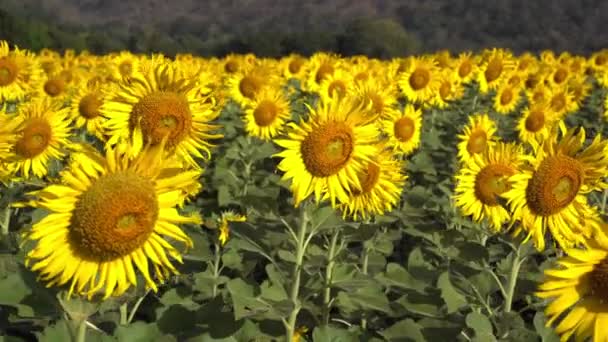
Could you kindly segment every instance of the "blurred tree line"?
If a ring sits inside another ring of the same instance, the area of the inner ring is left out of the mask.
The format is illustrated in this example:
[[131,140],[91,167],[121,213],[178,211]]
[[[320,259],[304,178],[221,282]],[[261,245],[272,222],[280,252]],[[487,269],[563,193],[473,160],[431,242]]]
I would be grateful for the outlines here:
[[[169,56],[173,56],[177,53],[191,53],[203,56],[221,56],[231,53],[246,53],[251,52],[262,57],[277,57],[291,53],[309,55],[317,51],[331,51],[347,56],[360,54],[380,58],[388,58],[418,53],[423,49],[417,38],[405,30],[402,25],[392,19],[380,18],[362,18],[354,19],[339,30],[330,31],[326,30],[293,32],[279,32],[267,30],[261,30],[238,35],[229,33],[202,38],[178,23],[167,28],[144,27],[140,28],[127,28],[118,23],[100,29],[51,24],[46,20],[19,17],[0,9],[0,39],[6,40],[21,47],[37,51],[45,47],[60,51],[70,48],[78,51],[87,50],[96,54],[104,54],[112,51],[127,50],[138,53],[162,52]],[[194,22],[185,26],[194,26]]]

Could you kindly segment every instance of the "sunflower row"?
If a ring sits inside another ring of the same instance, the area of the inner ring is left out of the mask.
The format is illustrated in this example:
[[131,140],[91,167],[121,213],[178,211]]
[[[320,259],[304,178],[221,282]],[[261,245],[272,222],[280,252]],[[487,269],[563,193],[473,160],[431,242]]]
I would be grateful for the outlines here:
[[[598,208],[588,205],[587,196],[593,191],[606,189],[607,143],[598,135],[589,143],[584,129],[567,129],[564,119],[578,110],[596,86],[608,87],[608,50],[600,51],[587,58],[566,53],[516,56],[504,49],[487,49],[477,56],[467,52],[454,57],[447,52],[382,61],[361,57],[345,58],[322,52],[307,58],[295,54],[278,60],[242,55],[205,59],[185,54],[171,60],[162,55],[140,56],[125,52],[99,56],[68,51],[62,55],[50,50],[33,53],[0,42],[0,99],[4,104],[0,118],[0,178],[6,183],[34,177],[47,178],[50,160],[69,158],[64,170],[45,189],[29,194],[33,199],[25,204],[51,212],[24,234],[25,240],[37,242],[26,260],[48,285],[68,285],[71,292],[92,296],[105,289],[105,297],[120,295],[137,283],[135,271],[141,273],[148,288],[157,289],[157,284],[178,271],[168,257],[180,262],[180,253],[168,239],[192,248],[192,241],[177,225],[202,223],[197,215],[185,216],[177,210],[201,191],[199,178],[221,133],[215,123],[228,100],[239,104],[246,133],[280,146],[278,168],[289,183],[295,207],[311,197],[317,203],[327,201],[346,217],[357,219],[381,215],[398,206],[406,180],[405,161],[420,145],[424,111],[451,108],[471,89],[490,99],[495,113],[515,116],[518,142],[499,141],[496,124],[488,115],[472,113],[457,145],[460,167],[456,177],[454,201],[464,214],[498,231],[505,227],[532,240],[538,249],[545,249],[547,233],[570,255],[564,264],[578,271],[553,271],[539,296],[567,298],[547,310],[554,320],[565,310],[564,301],[573,304],[581,298],[573,294],[572,283],[583,271],[588,286],[581,293],[603,301],[602,278],[608,242]],[[573,310],[557,329],[559,333],[603,337],[595,330],[601,319],[593,320],[588,311]],[[318,100],[304,102],[308,113],[296,119],[293,109],[306,93]],[[220,226],[222,245],[228,237],[227,221],[244,219],[227,214]],[[103,152],[78,142],[80,135],[103,146]]]

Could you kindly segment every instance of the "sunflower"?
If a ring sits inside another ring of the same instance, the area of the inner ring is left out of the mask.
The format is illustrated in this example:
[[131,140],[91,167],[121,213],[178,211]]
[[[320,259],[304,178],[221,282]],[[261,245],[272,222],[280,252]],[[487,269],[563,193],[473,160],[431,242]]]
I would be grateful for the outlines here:
[[455,205],[467,216],[471,216],[477,222],[486,221],[491,229],[495,232],[501,231],[502,225],[510,221],[510,213],[501,205],[500,196],[512,187],[508,177],[517,173],[523,162],[521,145],[500,142],[490,148],[486,149],[484,153],[474,155],[470,162],[462,165],[455,177],[457,183],[454,196]]
[[519,103],[521,98],[520,94],[522,89],[518,86],[514,86],[506,83],[498,88],[494,97],[494,101],[493,106],[496,112],[503,114],[508,114],[514,111]]
[[280,133],[283,129],[287,120],[291,119],[290,105],[281,88],[277,87],[267,87],[261,91],[255,96],[253,101],[246,107],[244,114],[245,128],[248,134],[264,140],[270,140]]
[[5,40],[0,40],[0,102],[7,101],[23,100],[26,95],[33,90],[39,81],[40,77],[40,69],[36,59],[27,52],[20,50],[16,47],[10,52],[8,44]]
[[542,83],[538,83],[537,85],[531,88],[526,90],[526,95],[529,102],[537,103],[544,102],[548,102],[551,98],[551,89],[547,86]]
[[71,116],[76,128],[79,128],[85,126],[87,132],[97,137],[102,140],[105,140],[103,125],[104,118],[101,114],[100,110],[104,100],[104,92],[102,91],[102,87],[99,83],[89,82],[86,86],[82,86],[76,89],[74,96],[72,97],[70,106]]
[[340,97],[339,98],[352,95],[353,88],[354,82],[350,73],[343,69],[341,68],[335,70],[332,74],[326,76],[320,84],[318,92],[321,99],[326,101],[330,99],[336,97]]
[[237,72],[231,75],[226,81],[227,89],[230,96],[233,100],[242,106],[246,105],[253,100],[257,93],[266,87],[273,84],[276,79],[270,75],[274,75],[266,69],[261,67],[249,67],[241,72]]
[[407,103],[403,108],[403,110],[399,110],[392,108],[386,111],[386,118],[381,120],[379,124],[381,132],[388,136],[387,147],[392,148],[394,153],[401,155],[409,155],[420,145],[420,141],[422,126],[422,111]]
[[282,59],[281,58],[282,72],[283,76],[287,79],[295,78],[296,79],[302,80],[305,74],[306,69],[307,59],[304,57],[297,54],[292,54]]
[[341,61],[336,55],[323,52],[318,52],[311,56],[308,61],[307,68],[307,77],[305,81],[302,85],[302,89],[309,92],[319,92],[322,81],[334,73],[336,69],[340,67]]
[[579,108],[582,107],[585,100],[591,92],[593,87],[591,83],[587,78],[582,75],[575,75],[570,78],[568,85],[567,85],[569,93],[572,94],[572,100]]
[[[181,216],[175,207],[181,205],[190,192],[200,190],[199,171],[183,170],[174,159],[164,159],[162,144],[150,148],[145,148],[134,160],[112,148],[106,150],[105,158],[93,149],[85,148],[73,157],[68,167],[61,173],[61,183],[48,185],[45,189],[31,193],[36,197],[30,205],[47,210],[50,214],[35,224],[32,229],[24,235],[25,241],[36,241],[36,246],[27,254],[26,261],[33,271],[40,271],[42,279],[47,282],[47,286],[61,286],[69,283],[69,294],[73,292],[91,297],[104,289],[104,298],[121,295],[129,288],[137,284],[135,269],[139,270],[145,279],[146,287],[157,291],[157,282],[164,281],[171,273],[178,274],[167,255],[181,263],[180,253],[164,237],[183,243],[188,247],[192,247],[192,241],[176,224],[201,222],[198,216]],[[155,280],[151,275],[149,265],[154,267]]]
[[360,101],[356,101],[349,97],[343,99],[321,102],[317,109],[309,108],[310,114],[307,120],[299,123],[289,123],[290,130],[286,139],[276,139],[275,143],[285,149],[274,156],[282,158],[278,166],[279,170],[286,172],[281,179],[286,180],[291,179],[291,189],[294,195],[294,205],[298,206],[301,202],[314,192],[316,203],[320,202],[325,192],[333,207],[336,207],[336,199],[343,203],[348,201],[348,193],[362,188],[356,173],[361,171],[377,151],[373,144],[377,142],[378,134],[376,127],[369,123],[368,107],[364,107]]
[[578,110],[578,106],[574,99],[573,94],[565,87],[553,88],[551,90],[551,95],[549,99],[549,105],[551,109],[557,116],[562,117],[577,110]]
[[131,77],[135,75],[139,72],[139,64],[140,66],[139,58],[128,51],[121,51],[118,55],[112,58],[113,69],[112,67],[112,76],[114,80],[119,81],[125,78]]
[[433,98],[432,104],[438,108],[443,109],[447,108],[451,103],[453,101],[460,99],[464,94],[464,88],[461,82],[458,77],[448,70],[441,73],[438,91]]
[[10,124],[4,128],[15,133],[16,139],[6,157],[7,166],[14,172],[19,172],[22,177],[27,178],[33,175],[42,178],[48,173],[47,167],[51,159],[62,159],[65,155],[65,150],[69,145],[69,139],[71,131],[68,109],[62,108],[61,103],[45,98],[36,98],[28,102],[21,104],[16,115],[10,115]]
[[370,78],[365,81],[360,80],[359,82],[355,82],[352,92],[354,97],[366,103],[371,103],[371,115],[377,117],[383,117],[388,109],[393,107],[397,102],[397,90],[395,84],[392,82],[375,77],[377,78]]
[[470,117],[468,125],[463,129],[463,133],[458,135],[460,141],[458,144],[458,158],[463,162],[469,162],[475,154],[483,153],[487,148],[493,146],[496,142],[497,138],[495,134],[497,130],[495,122],[486,114],[478,114]]
[[569,65],[565,64],[557,64],[553,66],[553,67],[549,76],[547,80],[549,81],[552,87],[560,87],[565,86],[568,82],[570,77],[572,77]]
[[553,134],[536,152],[534,156],[528,156],[529,165],[523,167],[521,173],[512,176],[513,188],[504,194],[514,218],[521,222],[514,233],[518,235],[525,230],[526,239],[531,238],[539,251],[545,248],[545,233],[548,228],[553,237],[562,248],[568,248],[578,244],[585,244],[591,233],[587,228],[589,219],[597,216],[597,211],[587,203],[587,193],[607,187],[602,182],[608,164],[608,160],[605,156],[607,141],[601,141],[598,134],[587,148],[582,148],[586,138],[584,127],[577,134],[573,128],[568,130],[562,129],[562,138],[558,139],[558,134]]
[[219,230],[219,234],[218,239],[221,245],[224,246],[228,240],[230,235],[230,225],[229,227],[230,222],[244,222],[248,219],[245,215],[241,215],[237,214],[232,211],[226,211],[222,212],[221,216],[218,220]]
[[482,93],[486,93],[490,90],[498,88],[515,68],[515,62],[510,51],[503,49],[495,49],[497,48],[485,52],[482,64],[481,64],[477,79],[479,83],[479,91]]
[[432,99],[439,87],[439,69],[437,68],[435,60],[429,57],[411,57],[411,59],[407,66],[407,69],[403,72],[398,80],[398,84],[405,97],[412,102],[423,103]]
[[550,109],[546,102],[534,102],[536,103],[531,103],[522,111],[522,115],[518,121],[517,126],[519,140],[523,143],[528,144],[535,150],[547,139],[550,137],[557,122],[558,118]]
[[608,244],[604,239],[593,243],[592,247],[584,250],[578,249],[567,249],[567,256],[562,257],[557,260],[557,267],[545,270],[545,280],[540,284],[536,295],[541,298],[552,299],[544,312],[549,319],[547,324],[551,325],[559,319],[560,321],[555,328],[555,332],[560,335],[562,341],[567,341],[574,335],[576,341],[590,340],[595,341],[608,341],[608,333],[605,328],[608,323],[608,304],[605,299],[608,289],[606,281],[608,274]]
[[477,71],[478,69],[476,61],[476,56],[473,56],[471,52],[464,52],[459,55],[454,63],[454,73],[460,82],[466,84],[473,80],[477,75]]
[[209,134],[218,127],[208,123],[217,117],[219,112],[214,110],[213,106],[200,97],[194,79],[185,79],[177,76],[178,71],[173,63],[159,63],[147,73],[132,78],[130,82],[124,81],[118,84],[118,87],[109,89],[100,110],[105,119],[102,126],[110,137],[107,142],[108,147],[118,145],[121,150],[130,151],[134,157],[147,144],[157,145],[165,136],[169,137],[165,148],[170,152],[175,152],[183,162],[193,167],[199,167],[196,159],[210,159],[212,145],[207,140],[222,137],[218,134]]
[[356,221],[359,217],[366,219],[373,215],[381,215],[389,211],[398,204],[407,177],[402,171],[402,161],[395,159],[390,151],[384,150],[367,163],[367,167],[359,171],[358,175],[361,186],[361,190],[355,190],[350,194],[348,202],[340,204],[339,208],[342,212],[344,218],[349,217]]

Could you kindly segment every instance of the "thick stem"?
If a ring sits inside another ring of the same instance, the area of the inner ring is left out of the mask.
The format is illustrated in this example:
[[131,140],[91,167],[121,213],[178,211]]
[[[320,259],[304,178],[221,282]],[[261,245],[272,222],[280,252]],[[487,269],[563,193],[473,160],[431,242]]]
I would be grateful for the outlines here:
[[127,303],[122,303],[119,308],[120,318],[120,325],[127,325],[128,323],[128,310]]
[[328,262],[326,270],[325,279],[325,286],[323,306],[323,318],[322,322],[326,325],[330,324],[329,323],[329,319],[332,303],[331,290],[333,271],[335,264],[335,260],[337,253],[336,249],[339,235],[339,231],[336,231],[332,236],[329,248],[328,255]]
[[520,254],[520,245],[514,250],[513,262],[510,275],[509,280],[508,286],[506,290],[505,307],[504,312],[511,312],[512,303],[515,291],[519,270],[521,265]]
[[84,319],[80,322],[79,322],[76,339],[76,342],[85,342],[86,340],[86,335],[87,321],[88,320]]
[[293,267],[292,274],[292,278],[293,280],[290,293],[290,298],[294,306],[289,316],[286,326],[286,341],[290,342],[293,341],[293,336],[296,329],[297,317],[301,308],[301,304],[298,298],[299,294],[301,275],[302,266],[305,253],[305,244],[308,220],[308,219],[304,202],[300,206],[299,224],[297,233],[296,248],[296,261]]
[[1,234],[6,237],[9,233],[11,210],[10,204],[8,204],[4,210],[3,223],[2,221],[1,228]]

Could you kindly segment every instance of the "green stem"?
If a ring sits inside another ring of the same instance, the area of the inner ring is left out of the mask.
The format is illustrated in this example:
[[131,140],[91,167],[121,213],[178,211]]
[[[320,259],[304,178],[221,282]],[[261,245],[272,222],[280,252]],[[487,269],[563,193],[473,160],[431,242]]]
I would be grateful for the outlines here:
[[293,280],[290,293],[290,299],[294,306],[286,323],[286,341],[291,342],[293,341],[293,336],[296,329],[297,317],[301,308],[301,304],[298,298],[299,294],[301,275],[302,266],[305,253],[305,244],[308,219],[305,207],[305,203],[300,204],[300,216],[296,244],[296,261],[293,268],[292,273]]
[[[365,275],[369,274],[368,273],[369,253],[369,247],[368,249],[367,247],[363,249],[362,262],[362,273]],[[367,320],[365,316],[366,315],[363,315],[361,321],[361,328],[364,330],[368,329],[367,328]]]
[[128,323],[128,310],[127,303],[122,303],[119,308],[120,316],[120,325],[127,325]]
[[219,244],[215,243],[215,256],[213,268],[214,284],[213,282],[212,295],[214,299],[217,295],[218,285],[218,280],[220,271],[219,266],[220,268],[221,256]]
[[520,245],[514,252],[513,262],[509,278],[509,282],[508,286],[506,290],[505,307],[504,312],[510,312],[512,308],[512,303],[515,291],[518,275],[520,268],[521,264],[520,255]]
[[76,341],[77,342],[85,342],[86,340],[86,336],[87,320],[85,319],[83,319],[79,324],[77,332]]
[[1,227],[1,234],[6,237],[9,233],[11,210],[10,204],[7,204],[6,208],[4,210],[4,214],[3,221]]
[[325,288],[323,305],[323,318],[322,322],[326,325],[330,324],[329,323],[329,319],[331,307],[332,305],[331,290],[333,271],[335,264],[335,260],[337,253],[336,248],[338,240],[339,235],[339,231],[336,231],[332,236],[329,249],[328,256],[328,262],[326,270],[325,279]]
[[132,322],[132,320],[133,320],[138,308],[141,304],[147,295],[150,291],[151,290],[147,290],[146,293],[137,300],[128,316],[127,323],[128,324]]

